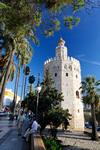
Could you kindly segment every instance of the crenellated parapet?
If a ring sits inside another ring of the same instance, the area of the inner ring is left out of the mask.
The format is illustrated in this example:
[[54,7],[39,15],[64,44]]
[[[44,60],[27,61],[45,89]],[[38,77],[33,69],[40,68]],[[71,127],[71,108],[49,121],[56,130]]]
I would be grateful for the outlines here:
[[55,57],[53,58],[51,58],[45,61],[44,64],[45,65],[58,59]]
[[[67,60],[68,61],[77,65],[80,65],[79,59],[78,61],[76,58],[70,57],[68,55]],[[44,66],[45,65],[49,63],[57,60],[57,57],[53,57],[55,58],[50,58],[44,62]]]
[[70,57],[68,56],[67,60],[70,61],[75,64],[80,64],[79,60],[75,59],[77,58]]

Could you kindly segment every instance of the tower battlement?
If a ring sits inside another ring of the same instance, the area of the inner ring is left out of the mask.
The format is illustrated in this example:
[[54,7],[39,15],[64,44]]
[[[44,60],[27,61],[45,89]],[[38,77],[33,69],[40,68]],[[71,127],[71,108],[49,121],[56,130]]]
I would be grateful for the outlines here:
[[53,58],[51,58],[45,61],[44,64],[45,65],[58,59],[55,57]]
[[[80,63],[79,60],[75,59],[77,58],[70,57],[68,56],[66,60],[71,62],[77,65],[81,64]],[[50,58],[44,62],[44,66],[45,65],[51,62],[56,61],[57,61],[57,57],[53,57],[55,58]]]
[[80,64],[79,60],[75,59],[77,58],[70,57],[68,56],[67,60],[71,61],[71,62],[76,64]]

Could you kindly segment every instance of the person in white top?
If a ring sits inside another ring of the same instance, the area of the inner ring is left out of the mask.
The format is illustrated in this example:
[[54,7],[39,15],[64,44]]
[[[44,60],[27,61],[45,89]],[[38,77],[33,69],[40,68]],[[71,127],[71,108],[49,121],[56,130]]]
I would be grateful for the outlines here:
[[32,124],[32,131],[35,132],[37,131],[40,126],[35,119]]
[[32,122],[31,130],[29,127],[25,133],[24,137],[26,138],[26,141],[30,140],[29,139],[29,135],[32,134],[36,133],[38,130],[39,127],[40,129],[40,126],[36,120],[34,118],[33,124]]

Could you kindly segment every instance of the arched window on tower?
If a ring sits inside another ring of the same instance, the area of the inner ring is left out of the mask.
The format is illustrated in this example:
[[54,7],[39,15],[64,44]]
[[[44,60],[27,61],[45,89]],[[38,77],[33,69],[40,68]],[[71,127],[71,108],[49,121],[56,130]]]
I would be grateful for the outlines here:
[[79,98],[79,91],[76,91],[76,98]]

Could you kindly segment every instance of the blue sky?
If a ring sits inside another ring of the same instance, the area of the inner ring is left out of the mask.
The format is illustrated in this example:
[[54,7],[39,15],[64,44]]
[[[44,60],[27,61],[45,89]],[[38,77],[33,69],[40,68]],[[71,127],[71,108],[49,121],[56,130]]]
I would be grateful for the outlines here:
[[[82,77],[83,78],[89,75],[92,75],[96,77],[96,79],[100,79],[100,52],[99,54],[100,48],[100,10],[98,9],[94,9],[96,10],[93,10],[88,13],[85,11],[84,10],[79,13],[78,14],[81,20],[80,24],[76,27],[75,27],[71,30],[67,29],[63,24],[61,30],[55,33],[52,37],[48,37],[48,38],[42,36],[41,34],[39,35],[40,45],[38,46],[33,45],[34,51],[33,57],[31,63],[29,64],[31,71],[30,75],[31,74],[35,74],[34,75],[36,78],[39,72],[42,80],[43,76],[43,69],[44,61],[47,60],[47,59],[55,56],[55,49],[57,45],[57,43],[60,37],[62,37],[66,42],[66,44],[65,44],[68,48],[68,55],[80,60],[81,65],[81,69]],[[14,81],[12,84],[11,82],[6,86],[9,88],[13,89],[14,85]],[[21,82],[20,80],[19,92],[18,92],[20,96],[21,86]]]

